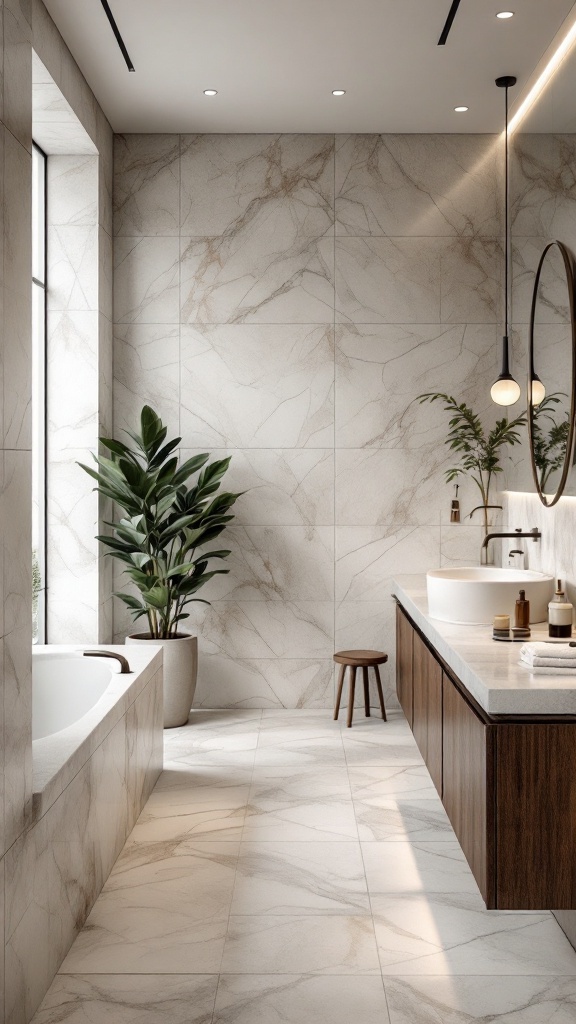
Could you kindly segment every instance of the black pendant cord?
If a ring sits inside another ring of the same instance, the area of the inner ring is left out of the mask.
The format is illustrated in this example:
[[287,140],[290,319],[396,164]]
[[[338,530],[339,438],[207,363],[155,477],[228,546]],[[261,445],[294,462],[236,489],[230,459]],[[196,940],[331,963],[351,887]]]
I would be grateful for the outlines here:
[[505,87],[505,193],[505,318],[504,335],[508,339],[509,331],[509,168],[508,145],[508,84]]

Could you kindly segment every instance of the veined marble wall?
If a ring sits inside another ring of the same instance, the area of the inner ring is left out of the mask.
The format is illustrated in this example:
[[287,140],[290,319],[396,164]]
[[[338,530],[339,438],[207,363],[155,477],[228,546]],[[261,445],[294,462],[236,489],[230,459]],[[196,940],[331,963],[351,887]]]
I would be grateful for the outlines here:
[[[394,612],[390,595],[393,574],[477,559],[480,545],[480,520],[449,526],[451,490],[444,482],[446,417],[440,409],[412,402],[421,391],[448,389],[490,417],[489,385],[496,376],[502,269],[497,175],[502,151],[489,136],[175,135],[128,135],[115,137],[115,261],[114,430],[135,426],[142,403],[152,403],[182,441],[182,456],[208,449],[217,457],[232,453],[229,488],[246,490],[227,535],[230,575],[214,579],[204,592],[212,607],[198,605],[190,624],[200,632],[199,706],[330,706],[333,701],[333,650],[350,646],[386,648],[392,656],[385,675],[390,700],[394,683]],[[119,603],[115,603],[114,631],[119,640],[132,626]],[[461,488],[463,516],[480,500],[472,485]]]
[[[5,941],[9,936],[4,914],[10,915],[14,893],[14,875],[6,867],[30,820],[32,783],[31,700],[31,263],[32,44],[72,104],[77,105],[94,129],[99,123],[101,153],[107,153],[108,175],[101,175],[99,185],[102,203],[107,199],[111,231],[111,133],[94,99],[40,0],[0,0],[0,96],[2,101],[0,125],[0,195],[1,199],[0,238],[3,269],[1,286],[2,334],[0,509],[2,544],[0,550],[0,578],[2,585],[0,653],[3,679],[0,713],[2,736],[0,804],[0,927]],[[0,1020],[4,1016],[5,943],[0,944]],[[108,405],[110,409],[110,370],[107,377]],[[111,587],[105,589],[109,601]],[[109,347],[111,371],[111,341]]]

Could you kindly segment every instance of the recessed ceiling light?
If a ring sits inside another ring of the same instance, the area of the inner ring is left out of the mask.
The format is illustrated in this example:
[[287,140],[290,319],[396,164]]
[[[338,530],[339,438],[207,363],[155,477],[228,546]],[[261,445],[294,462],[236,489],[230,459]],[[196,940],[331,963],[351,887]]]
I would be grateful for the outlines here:
[[217,90],[213,89],[206,89],[203,91],[205,96],[216,96],[217,94]]
[[332,95],[335,96],[341,96],[345,95],[346,90],[340,89],[336,89],[332,90]]
[[514,12],[510,11],[501,11],[496,14],[496,17],[503,20],[512,18],[514,16]]
[[466,112],[470,109],[466,106],[457,106],[453,109],[459,113]]

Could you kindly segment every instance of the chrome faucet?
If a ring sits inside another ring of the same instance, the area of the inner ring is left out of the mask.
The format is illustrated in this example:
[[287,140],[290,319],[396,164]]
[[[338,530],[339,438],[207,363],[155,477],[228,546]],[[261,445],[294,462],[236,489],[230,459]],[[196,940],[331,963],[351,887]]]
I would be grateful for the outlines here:
[[533,528],[530,532],[522,532],[520,529],[513,532],[496,532],[488,533],[484,539],[481,548],[481,553],[480,564],[483,565],[487,564],[487,554],[489,542],[494,539],[501,539],[512,538],[516,539],[523,538],[531,538],[535,543],[541,539],[541,533],[537,528]]
[[120,674],[127,674],[131,673],[131,669],[127,660],[124,656],[114,652],[103,650],[94,650],[90,651],[84,651],[82,656],[91,657],[95,657],[115,659],[120,663],[121,669]]

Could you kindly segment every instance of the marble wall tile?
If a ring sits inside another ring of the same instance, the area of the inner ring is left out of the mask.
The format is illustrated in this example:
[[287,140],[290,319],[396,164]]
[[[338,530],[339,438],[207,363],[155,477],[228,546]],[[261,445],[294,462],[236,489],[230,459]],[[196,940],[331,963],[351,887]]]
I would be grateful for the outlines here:
[[[474,565],[479,563],[481,546],[484,538],[484,529],[482,525],[482,513],[478,511],[475,515],[479,525],[453,524],[441,524],[441,567]],[[493,525],[494,519],[500,514],[494,513],[491,517],[490,524]],[[507,560],[502,564],[508,565]]]
[[329,327],[307,325],[251,326],[236,325],[212,327],[181,327],[181,425],[185,447],[197,447],[203,445],[243,447],[321,447],[333,444],[333,334]]
[[544,240],[555,238],[574,238],[576,234],[576,200],[574,190],[574,167],[576,151],[576,140],[573,134],[560,135],[525,133],[516,132],[513,137],[511,148],[511,217],[513,234],[523,236],[538,236]]
[[64,226],[53,225],[49,223],[47,244],[50,255],[50,285],[47,297],[48,310],[98,310],[98,231],[96,225]]
[[295,656],[305,659],[330,658],[333,652],[333,602],[275,601],[216,601],[210,606],[192,604],[187,625],[190,630],[199,634],[201,654],[220,654],[234,659],[291,658]]
[[384,528],[372,527],[337,527],[336,532],[336,601],[386,601],[390,596],[393,576],[399,573],[422,573],[433,567],[439,567],[440,555],[440,525],[423,527],[401,528],[395,533],[387,534]]
[[114,318],[117,323],[144,323],[171,324],[179,322],[179,239],[167,237],[122,237],[116,239],[114,249]]
[[336,231],[338,235],[493,236],[498,233],[498,163],[500,154],[496,137],[479,135],[344,135],[336,137]]
[[267,224],[280,235],[283,229],[311,238],[323,235],[333,224],[334,164],[334,137],[330,135],[200,135],[182,136],[181,234],[193,236],[229,236],[239,232],[261,235]]
[[446,486],[439,486],[443,481],[443,472],[453,461],[442,445],[431,451],[427,448],[425,465],[421,451],[398,448],[343,449],[336,452],[336,524],[345,527],[379,526],[388,533],[394,533],[408,527],[440,525],[443,510],[450,508],[449,491]]
[[150,975],[109,974],[57,975],[35,1018],[36,1024],[51,1024],[64,1014],[71,1024],[107,1024],[112,1019],[118,1024],[132,1024],[135,1012],[149,1024],[160,1024],[168,1019],[173,1024],[207,1024],[211,1020],[218,978],[214,975]]
[[[98,156],[74,155],[51,155],[47,165],[47,183],[50,223],[56,226],[90,226],[97,223]],[[41,87],[56,90],[58,98],[62,95],[55,85]]]
[[47,400],[49,460],[61,460],[70,449],[90,449],[94,444],[97,433],[97,392],[98,360],[97,353],[98,311],[50,311],[47,318],[47,380],[48,396]]
[[101,315],[112,321],[113,317],[113,238],[103,227],[99,225],[98,234],[98,307]]
[[18,142],[31,153],[32,114],[31,75],[31,0],[4,0],[3,7],[3,123]]
[[4,697],[4,841],[6,850],[27,825],[32,809],[32,756],[31,733],[32,705],[31,682],[31,628],[27,624],[6,635],[3,642]]
[[3,365],[4,397],[3,432],[5,448],[29,449],[31,445],[31,347],[30,343],[31,325],[31,291],[30,287],[31,257],[31,156],[7,129],[4,133],[4,160],[3,207],[4,242],[3,250],[4,268],[4,288],[3,311],[4,328]]
[[[242,522],[249,525],[286,526],[304,526],[308,527],[332,525],[334,521],[334,453],[332,448],[284,448],[211,449],[211,459],[220,459],[230,456],[231,462],[223,484],[228,491],[243,492],[233,511]],[[182,460],[204,451],[199,449],[181,449]]]
[[440,256],[445,247],[435,239],[402,237],[337,237],[335,246],[336,323],[370,323],[441,323]]
[[5,860],[3,856],[0,860],[0,934],[2,937],[2,947],[0,951],[0,1007],[4,1015],[5,1003],[5,960],[4,945],[5,923]]
[[[298,651],[294,651],[295,657],[290,659],[233,659],[216,656],[204,656],[200,652],[198,682],[194,702],[194,707],[215,708],[301,708],[305,707],[329,708],[333,706],[334,697],[332,660],[297,658]],[[221,754],[214,754],[210,763],[222,763]]]
[[441,284],[441,323],[460,323],[495,324],[502,315],[501,305],[503,285],[503,255],[500,243],[496,240],[475,237],[447,240],[443,245],[440,258]]
[[127,712],[126,719],[127,768],[126,782],[129,801],[128,806],[128,829],[131,830],[143,805],[152,791],[162,768],[162,733],[163,711],[162,674],[160,670],[154,677]]
[[160,235],[177,236],[180,230],[180,141],[178,135],[117,134],[114,138],[114,232],[116,236]]
[[334,281],[334,256],[332,239],[329,234],[313,239],[303,237],[290,217],[286,217],[286,223],[277,223],[277,218],[269,219],[262,215],[262,222],[248,229],[215,238],[181,238],[180,272],[181,297],[180,318],[182,323],[293,324],[325,324],[333,321]]
[[117,324],[114,328],[114,430],[134,429],[139,428],[141,410],[144,404],[151,404],[169,428],[171,436],[178,435],[180,416],[180,358],[179,329],[177,325],[146,324]]
[[356,324],[336,326],[336,374],[335,397],[336,443],[337,448],[396,447],[416,449],[421,452],[429,446],[434,449],[445,439],[447,418],[440,405],[421,404],[414,400],[420,393],[447,389],[488,417],[493,410],[485,380],[496,373],[497,330],[495,326],[474,324],[436,325],[430,324],[370,325]]
[[333,573],[334,540],[332,528],[323,526],[309,530],[303,527],[274,527],[248,526],[232,523],[227,529],[225,536],[231,554],[225,563],[230,573],[212,578],[206,587],[205,596],[210,600],[308,601],[332,601],[334,588]]

